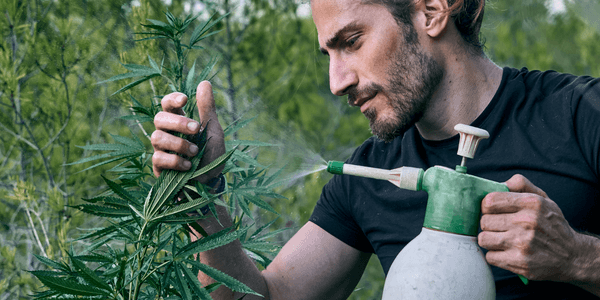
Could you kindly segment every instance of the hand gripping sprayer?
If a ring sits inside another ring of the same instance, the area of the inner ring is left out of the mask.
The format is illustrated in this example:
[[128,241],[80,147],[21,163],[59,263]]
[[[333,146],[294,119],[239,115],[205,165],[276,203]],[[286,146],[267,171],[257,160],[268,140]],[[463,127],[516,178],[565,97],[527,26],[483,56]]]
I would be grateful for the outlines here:
[[[489,138],[489,133],[485,130],[462,124],[457,124],[454,129],[461,135],[457,154],[463,157],[461,163],[454,170],[441,166],[434,166],[425,171],[419,168],[405,167],[389,170],[358,166],[330,160],[327,170],[331,173],[351,175],[386,180],[401,188],[416,191],[427,191],[428,199],[422,231],[418,236],[405,246],[392,263],[385,282],[382,300],[405,299],[461,299],[495,299],[495,284],[491,271],[477,242],[477,237],[481,212],[481,201],[488,193],[509,191],[505,184],[492,181],[467,174],[466,158],[473,158],[480,139]],[[519,275],[523,282],[527,285],[527,279]]]

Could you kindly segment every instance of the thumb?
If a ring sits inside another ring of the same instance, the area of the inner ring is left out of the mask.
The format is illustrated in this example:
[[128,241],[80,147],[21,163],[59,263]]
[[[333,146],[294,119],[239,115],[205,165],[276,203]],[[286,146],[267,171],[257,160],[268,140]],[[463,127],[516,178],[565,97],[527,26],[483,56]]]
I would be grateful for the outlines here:
[[516,174],[507,181],[505,183],[511,192],[526,193],[532,193],[547,198],[547,194],[541,189],[536,186],[532,183],[525,177],[519,174]]
[[212,90],[212,86],[209,81],[203,81],[197,86],[196,97],[196,103],[198,110],[201,123],[203,128],[204,128],[209,120],[212,120],[211,123],[218,122],[214,98]]

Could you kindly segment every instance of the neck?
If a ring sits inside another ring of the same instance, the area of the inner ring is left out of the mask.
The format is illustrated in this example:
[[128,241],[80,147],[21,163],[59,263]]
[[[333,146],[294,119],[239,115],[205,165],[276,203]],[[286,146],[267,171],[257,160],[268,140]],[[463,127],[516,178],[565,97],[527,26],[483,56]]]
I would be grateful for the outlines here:
[[496,65],[485,56],[476,56],[463,52],[446,57],[442,62],[445,72],[443,79],[434,93],[423,116],[415,125],[423,138],[429,140],[441,140],[449,138],[457,134],[454,129],[455,125],[461,123],[469,125],[483,112],[494,96],[500,84],[502,76],[502,69]]

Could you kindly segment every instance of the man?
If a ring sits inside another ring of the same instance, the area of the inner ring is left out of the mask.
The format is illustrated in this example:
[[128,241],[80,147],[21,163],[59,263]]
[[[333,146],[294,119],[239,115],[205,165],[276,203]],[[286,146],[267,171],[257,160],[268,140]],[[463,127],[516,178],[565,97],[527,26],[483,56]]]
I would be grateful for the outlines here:
[[[600,111],[596,105],[600,100],[600,86],[597,79],[498,67],[483,54],[478,36],[483,14],[483,2],[479,1],[411,0],[313,0],[311,6],[322,52],[330,57],[330,88],[335,95],[348,95],[349,103],[362,109],[378,139],[372,138],[359,147],[349,161],[356,164],[389,169],[404,166],[427,168],[434,165],[455,166],[460,159],[456,157],[457,133],[452,129],[458,122],[489,130],[491,138],[481,143],[476,158],[468,163],[469,173],[496,181],[505,181],[511,192],[489,194],[482,202],[481,232],[478,236],[478,244],[487,250],[486,259],[494,268],[498,299],[538,297],[549,299],[582,299],[600,296],[600,240],[581,231],[599,233],[600,191]],[[238,242],[201,254],[202,261],[237,278],[268,299],[345,299],[354,289],[372,253],[377,254],[386,273],[398,251],[421,231],[427,194],[399,190],[387,182],[346,176],[335,176],[325,187],[311,218],[283,248],[266,270],[259,272],[243,252]],[[190,162],[166,150],[189,156],[197,154],[197,147],[165,132],[175,131],[191,134],[199,132],[199,124],[180,115],[186,97],[174,92],[162,99],[163,111],[156,116],[152,143],[156,150],[153,160],[155,174],[165,169],[187,170]],[[204,82],[198,86],[197,99],[201,119],[211,137],[204,164],[224,153],[222,129],[218,123],[210,83]],[[200,225],[210,234],[222,228],[213,218],[200,221]],[[237,299],[241,297],[222,287],[212,295],[216,299]],[[230,224],[222,207],[218,211],[224,227]],[[514,273],[528,277],[532,282],[525,287]],[[198,179],[206,183],[217,174]],[[207,284],[211,280],[200,274],[200,279]]]

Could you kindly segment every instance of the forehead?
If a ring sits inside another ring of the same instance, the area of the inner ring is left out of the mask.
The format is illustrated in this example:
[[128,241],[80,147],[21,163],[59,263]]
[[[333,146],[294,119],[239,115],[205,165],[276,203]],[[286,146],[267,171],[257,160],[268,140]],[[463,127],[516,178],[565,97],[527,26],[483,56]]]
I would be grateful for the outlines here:
[[375,26],[379,23],[391,22],[395,24],[393,17],[386,8],[380,5],[370,4],[365,4],[360,0],[312,0],[311,5],[313,20],[318,32],[319,45],[323,46],[329,40],[341,29],[350,24],[362,26]]

